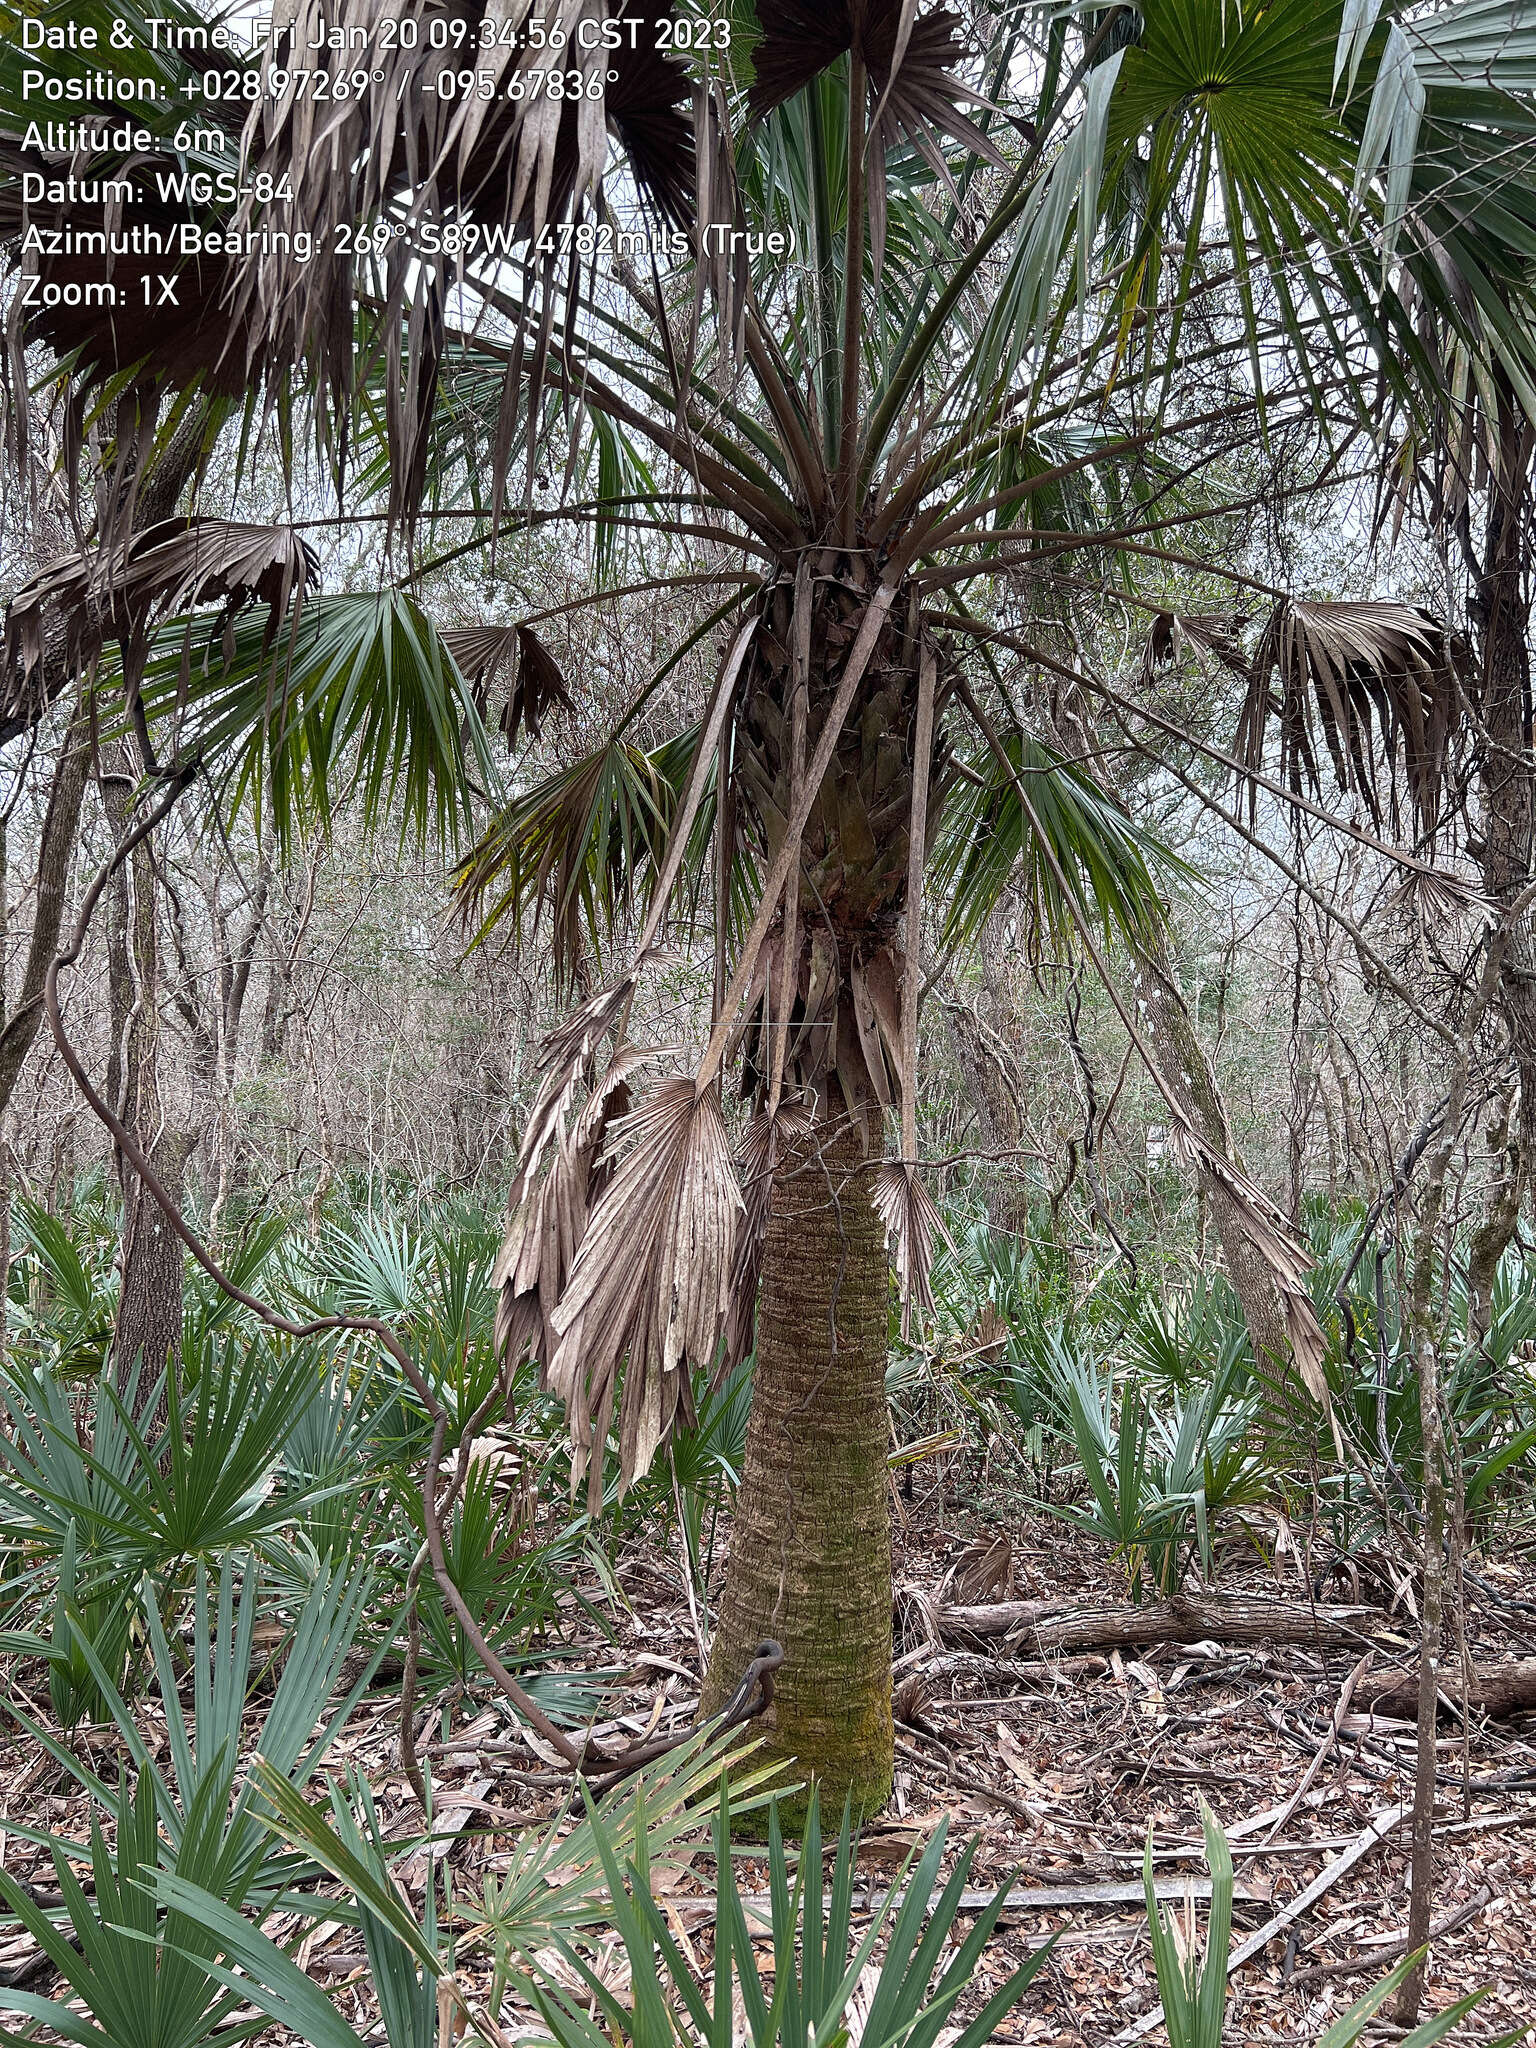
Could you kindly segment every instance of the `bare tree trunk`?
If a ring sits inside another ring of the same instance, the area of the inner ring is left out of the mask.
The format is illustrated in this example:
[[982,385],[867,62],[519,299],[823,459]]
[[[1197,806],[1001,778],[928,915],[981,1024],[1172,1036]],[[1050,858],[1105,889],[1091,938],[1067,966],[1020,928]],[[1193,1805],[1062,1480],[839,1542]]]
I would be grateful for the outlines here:
[[856,1133],[822,1124],[809,1140],[791,1148],[775,1179],[760,1284],[752,1408],[727,1575],[704,1693],[704,1711],[720,1709],[764,1637],[777,1637],[786,1653],[766,1727],[771,1754],[791,1758],[820,1784],[823,1805],[835,1817],[850,1797],[857,1817],[880,1809],[892,1785],[892,1571],[887,1479],[888,1419],[885,1383],[890,1285],[883,1232],[869,1200],[869,1171]]
[[[1483,892],[1505,912],[1530,878],[1536,809],[1536,774],[1532,771],[1528,583],[1531,520],[1527,499],[1533,433],[1503,374],[1496,373],[1497,407],[1493,424],[1496,451],[1480,559],[1473,559],[1473,618],[1479,634],[1483,744],[1480,799],[1484,834],[1472,846],[1483,872]],[[1468,1272],[1468,1311],[1475,1338],[1488,1337],[1494,1277],[1520,1218],[1520,1203],[1536,1177],[1536,953],[1528,918],[1520,918],[1510,934],[1499,977],[1499,1004],[1509,1028],[1509,1050],[1519,1085],[1512,1133],[1490,1127],[1491,1177],[1486,1213],[1473,1241]]]
[[[1164,1079],[1202,1137],[1218,1152],[1237,1163],[1220,1086],[1181,996],[1164,941],[1139,952],[1140,988],[1155,1048],[1170,1055],[1162,1064]],[[1283,1309],[1268,1266],[1253,1243],[1233,1198],[1218,1178],[1201,1167],[1201,1182],[1231,1282],[1241,1304],[1256,1362],[1281,1370],[1290,1356]]]
[[89,754],[89,715],[78,703],[56,762],[40,840],[33,924],[17,1004],[0,1031],[0,1114],[7,1108],[42,1019],[42,994],[48,966],[56,952],[67,899],[69,874],[77,839]]
[[[1475,567],[1473,614],[1479,633],[1483,756],[1480,783],[1483,836],[1476,846],[1485,892],[1499,910],[1507,912],[1530,878],[1536,822],[1536,785],[1531,752],[1531,689],[1527,648],[1530,521],[1527,492],[1534,434],[1503,374],[1497,373],[1496,464],[1490,487],[1481,561]],[[1528,915],[1512,929],[1501,967],[1500,1004],[1509,1029],[1519,1094],[1513,1158],[1503,1175],[1496,1174],[1470,1277],[1472,1326],[1480,1338],[1487,1333],[1493,1275],[1515,1231],[1521,1197],[1536,1177],[1536,953]]]
[[[119,899],[121,953],[109,960],[114,1046],[120,1047],[119,1110],[169,1194],[179,1200],[192,1145],[187,1135],[167,1127],[159,1067],[161,985],[154,864],[149,842],[143,841],[132,852]],[[118,1162],[125,1209],[121,1253],[122,1280],[113,1348],[121,1383],[138,1368],[139,1410],[144,1419],[146,1397],[181,1342],[184,1253],[156,1199],[122,1159]],[[129,827],[131,782],[126,775],[102,778],[103,798],[114,833],[120,839]]]

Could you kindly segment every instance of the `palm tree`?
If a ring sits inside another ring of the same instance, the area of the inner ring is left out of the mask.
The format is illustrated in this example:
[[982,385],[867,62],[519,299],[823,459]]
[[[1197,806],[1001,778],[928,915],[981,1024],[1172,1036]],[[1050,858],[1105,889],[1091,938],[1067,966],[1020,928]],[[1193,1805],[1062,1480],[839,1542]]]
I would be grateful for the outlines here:
[[[919,958],[926,864],[938,857],[952,895],[947,937],[962,943],[1022,856],[1037,914],[1090,953],[1194,1154],[1225,1189],[1275,1280],[1297,1366],[1316,1385],[1317,1332],[1289,1232],[1161,1074],[1157,1050],[1109,975],[1105,928],[1154,944],[1158,902],[1146,845],[1092,779],[987,701],[1006,668],[1079,680],[1008,615],[999,572],[1051,580],[1066,594],[1174,557],[1224,454],[1290,413],[1340,436],[1369,426],[1376,379],[1410,398],[1425,360],[1415,313],[1469,325],[1438,256],[1452,242],[1474,304],[1508,303],[1533,200],[1508,167],[1530,145],[1498,82],[1530,59],[1530,30],[1497,42],[1489,0],[1449,10],[1425,29],[1334,0],[1152,0],[1073,21],[1029,4],[1001,11],[985,50],[968,50],[954,15],[905,0],[774,0],[698,13],[651,0],[563,8],[560,98],[512,13],[474,1],[425,15],[422,35],[376,34],[372,83],[317,110],[296,72],[247,122],[249,256],[199,268],[175,338],[40,317],[21,337],[74,348],[76,396],[112,379],[144,417],[166,388],[306,393],[327,454],[381,488],[407,536],[453,493],[484,514],[475,536],[555,517],[714,549],[714,566],[644,579],[658,590],[715,582],[720,598],[599,751],[501,810],[459,874],[465,904],[552,916],[557,961],[587,912],[640,912],[630,964],[576,1009],[545,1047],[501,1266],[508,1361],[535,1354],[596,1474],[616,1406],[623,1480],[642,1472],[691,1399],[692,1374],[755,1350],[754,1414],[707,1700],[719,1703],[765,1633],[785,1644],[772,1737],[840,1798],[875,1807],[891,1782],[889,1545],[885,1498],[888,1242],[907,1303],[920,1299],[937,1217],[917,1165]],[[711,891],[717,960],[705,1047],[681,1072],[629,1041],[637,990],[680,892]],[[195,736],[259,732],[291,768],[308,670],[270,651],[172,697]],[[647,750],[631,734],[668,672],[718,628],[721,658],[698,724]],[[548,658],[527,626],[461,648],[482,682],[515,661],[513,727],[549,697]],[[1529,333],[1490,318],[1491,344],[1522,392],[1530,390]],[[751,1114],[734,1159],[721,1082],[737,1070]],[[536,473],[565,475],[560,506],[534,509]],[[374,32],[393,9],[355,0],[347,21]],[[302,235],[346,260],[283,261]],[[580,29],[616,19],[614,50]]]

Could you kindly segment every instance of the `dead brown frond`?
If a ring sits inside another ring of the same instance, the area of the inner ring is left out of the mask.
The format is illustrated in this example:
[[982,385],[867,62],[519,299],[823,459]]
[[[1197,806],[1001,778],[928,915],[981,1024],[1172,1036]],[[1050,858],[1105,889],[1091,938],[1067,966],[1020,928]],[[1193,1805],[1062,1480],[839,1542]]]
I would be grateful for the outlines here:
[[537,1090],[523,1133],[517,1168],[508,1195],[508,1228],[492,1274],[498,1294],[495,1339],[507,1385],[524,1359],[535,1359],[544,1386],[559,1341],[551,1324],[601,1183],[599,1165],[609,1122],[629,1109],[629,1076],[644,1056],[636,1049],[619,1045],[600,1079],[597,1074],[598,1050],[620,1027],[633,984],[625,981],[580,1005],[545,1039],[536,1068]]
[[573,1485],[587,1471],[589,1505],[595,1514],[602,1499],[602,1457],[622,1362],[628,1361],[619,1418],[621,1491],[646,1472],[670,1428],[693,1417],[691,1370],[712,1365],[729,1301],[733,1251],[742,1206],[717,1092],[686,1077],[671,1077],[613,1129],[609,1146],[617,1163],[582,1235],[562,1301],[550,1319],[560,1344],[549,1366],[548,1383],[565,1403],[573,1448]]
[[1314,733],[1320,730],[1339,788],[1359,795],[1378,827],[1382,821],[1382,788],[1396,830],[1398,759],[1420,828],[1430,836],[1438,823],[1452,736],[1469,656],[1461,639],[1420,607],[1397,602],[1312,602],[1284,599],[1273,610],[1255,650],[1233,750],[1254,774],[1262,767],[1266,731],[1272,720],[1281,730],[1281,776],[1296,793],[1316,794],[1321,782]]
[[1162,610],[1152,616],[1143,650],[1142,685],[1149,683],[1157,669],[1188,656],[1213,658],[1232,672],[1247,677],[1251,666],[1238,636],[1246,619],[1236,613],[1183,613]]
[[[1241,1167],[1199,1135],[1185,1117],[1174,1124],[1175,1143],[1187,1153],[1193,1152],[1232,1201],[1244,1233],[1267,1265],[1280,1298],[1295,1367],[1307,1391],[1333,1420],[1330,1394],[1324,1368],[1327,1342],[1314,1304],[1304,1279],[1311,1266],[1311,1257],[1287,1221]],[[1255,1359],[1255,1368],[1266,1378],[1276,1369],[1275,1362]]]
[[[283,198],[245,201],[237,225],[308,234],[314,247],[336,251],[349,222],[378,220],[399,226],[387,249],[367,264],[347,258],[300,266],[254,256],[240,269],[234,293],[236,319],[266,363],[292,366],[306,357],[339,417],[354,390],[353,311],[360,289],[370,298],[397,461],[392,470],[392,513],[407,519],[419,492],[446,308],[468,258],[424,267],[414,247],[419,227],[473,224],[510,236],[509,261],[523,251],[523,329],[513,339],[494,452],[496,504],[523,413],[511,398],[525,374],[535,394],[546,386],[555,314],[580,291],[579,266],[538,247],[545,230],[598,201],[612,136],[622,145],[641,196],[655,214],[674,225],[690,221],[694,168],[691,80],[672,54],[657,48],[656,22],[671,10],[665,0],[566,0],[548,19],[564,35],[557,54],[520,33],[527,8],[516,0],[469,0],[456,14],[484,89],[452,99],[435,89],[446,55],[426,37],[385,36],[381,24],[416,16],[404,0],[296,0],[277,22],[279,64],[290,33],[301,48],[320,30],[360,31],[370,52],[373,88],[365,94],[319,95],[295,66],[286,92],[253,106],[243,140],[251,172],[285,179]],[[556,63],[597,91],[513,91],[519,75]],[[307,64],[342,75],[354,67],[355,49],[325,47],[323,34]],[[635,26],[608,49],[602,35],[609,18]]]
[[110,638],[122,641],[131,671],[157,621],[224,599],[220,623],[227,632],[237,611],[248,602],[264,602],[269,608],[269,636],[291,607],[301,602],[316,568],[316,556],[295,530],[286,524],[250,524],[205,517],[167,520],[106,548],[72,552],[49,563],[15,594],[8,608],[0,651],[0,673],[25,680],[42,661],[51,628],[61,627],[70,668],[86,668]]
[[594,1085],[598,1049],[618,1028],[633,991],[633,981],[626,979],[604,989],[571,1012],[543,1042],[536,1066],[537,1090],[520,1145],[518,1167],[509,1192],[509,1210],[515,1211],[526,1197],[540,1171],[548,1148],[558,1142],[566,1120],[572,1115],[580,1089]]
[[893,1719],[900,1725],[926,1730],[929,1725],[926,1719],[927,1708],[932,1704],[932,1689],[925,1675],[919,1670],[907,1674],[894,1688],[892,1700]]
[[883,1162],[876,1174],[870,1199],[886,1231],[902,1301],[902,1338],[909,1338],[914,1304],[927,1314],[934,1308],[930,1269],[936,1237],[952,1243],[939,1212],[913,1164],[902,1159]]
[[763,36],[753,47],[754,80],[748,96],[753,116],[760,117],[790,98],[855,45],[862,56],[880,126],[875,157],[904,140],[918,146],[931,161],[939,152],[939,137],[949,136],[988,161],[998,161],[996,148],[959,109],[962,102],[975,97],[955,77],[955,68],[965,52],[960,16],[944,7],[918,15],[914,0],[834,0],[819,6],[815,0],[759,0],[757,15]]
[[611,1123],[627,1114],[631,1105],[630,1078],[646,1056],[639,1048],[622,1047],[574,1115],[560,1120],[552,1135],[552,1152],[533,1173],[519,1172],[507,1232],[493,1270],[492,1282],[498,1293],[495,1340],[508,1377],[525,1358],[536,1360],[544,1386],[559,1342],[553,1322],[604,1177],[600,1163]]
[[978,1538],[963,1549],[955,1560],[951,1576],[955,1604],[971,1606],[1007,1599],[1013,1588],[1014,1566],[1012,1543],[1007,1531],[999,1531],[990,1538]]
[[485,717],[488,691],[500,670],[510,668],[507,700],[498,722],[509,750],[516,748],[520,737],[539,739],[543,719],[552,707],[575,708],[557,661],[529,626],[447,629],[440,636],[458,666],[472,680],[477,708]]
[[1497,905],[1470,881],[1442,867],[1413,866],[1407,869],[1401,882],[1387,893],[1382,902],[1383,914],[1405,916],[1416,928],[1442,936],[1453,927],[1464,924],[1485,929],[1497,918]]

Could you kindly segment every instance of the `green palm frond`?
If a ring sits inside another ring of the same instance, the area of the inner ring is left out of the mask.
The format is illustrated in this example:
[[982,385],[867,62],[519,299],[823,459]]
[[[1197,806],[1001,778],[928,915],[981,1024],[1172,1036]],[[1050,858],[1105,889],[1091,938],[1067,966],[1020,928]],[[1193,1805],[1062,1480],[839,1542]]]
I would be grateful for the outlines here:
[[474,780],[495,788],[497,773],[472,689],[416,600],[398,589],[312,598],[285,630],[251,619],[200,642],[200,622],[172,624],[157,634],[141,685],[147,713],[174,734],[180,756],[196,755],[235,805],[248,800],[286,847],[312,819],[327,827],[340,803],[357,800],[370,827],[398,815],[402,835],[452,844],[471,823]]
[[[568,978],[584,941],[600,954],[617,925],[645,901],[661,870],[670,831],[692,767],[700,728],[696,725],[649,751],[620,735],[511,800],[466,858],[453,877],[456,900],[465,916],[479,916],[481,935],[506,918],[519,938],[530,923],[535,931],[545,915],[557,973]],[[691,831],[683,878],[697,891],[714,825],[715,800],[711,779]]]
[[[1031,909],[1033,926],[1059,946],[1070,946],[1075,920],[1041,841],[1043,835],[1084,910],[1096,910],[1106,930],[1138,941],[1154,933],[1165,914],[1154,871],[1192,873],[1170,849],[1138,823],[1081,767],[1067,763],[1029,735],[1018,731],[1001,741],[1011,767],[1008,775],[990,752],[980,755],[948,800],[935,865],[936,885],[949,901],[943,936],[945,945],[974,943],[1010,883],[1018,882]],[[1036,823],[1028,818],[1015,778],[1025,781]]]

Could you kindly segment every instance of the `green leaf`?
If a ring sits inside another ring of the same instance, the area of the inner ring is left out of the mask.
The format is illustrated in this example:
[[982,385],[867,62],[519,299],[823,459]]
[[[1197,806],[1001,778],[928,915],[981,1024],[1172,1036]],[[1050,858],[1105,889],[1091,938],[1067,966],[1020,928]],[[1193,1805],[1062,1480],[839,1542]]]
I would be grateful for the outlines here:
[[494,789],[497,775],[472,691],[417,601],[398,589],[311,598],[291,624],[271,632],[260,618],[243,618],[219,638],[198,619],[167,626],[157,636],[143,682],[144,703],[155,728],[168,727],[179,754],[196,753],[221,780],[232,808],[249,799],[285,849],[313,823],[327,830],[340,805],[355,800],[370,829],[398,815],[402,835],[452,844],[471,824],[474,777]]
[[[1187,868],[1153,834],[1137,824],[1080,766],[1063,762],[1048,748],[1018,730],[1002,740],[1010,773],[989,750],[970,763],[970,775],[947,800],[934,866],[935,886],[949,901],[943,936],[945,946],[975,943],[1009,884],[1017,881],[1033,913],[1037,939],[1047,935],[1055,946],[1070,945],[1075,926],[1041,842],[1046,841],[1083,907],[1096,909],[1106,929],[1134,941],[1148,941],[1162,923],[1163,907],[1153,874],[1154,864],[1187,874]],[[1026,783],[1033,819],[1027,815],[1014,776]]]

